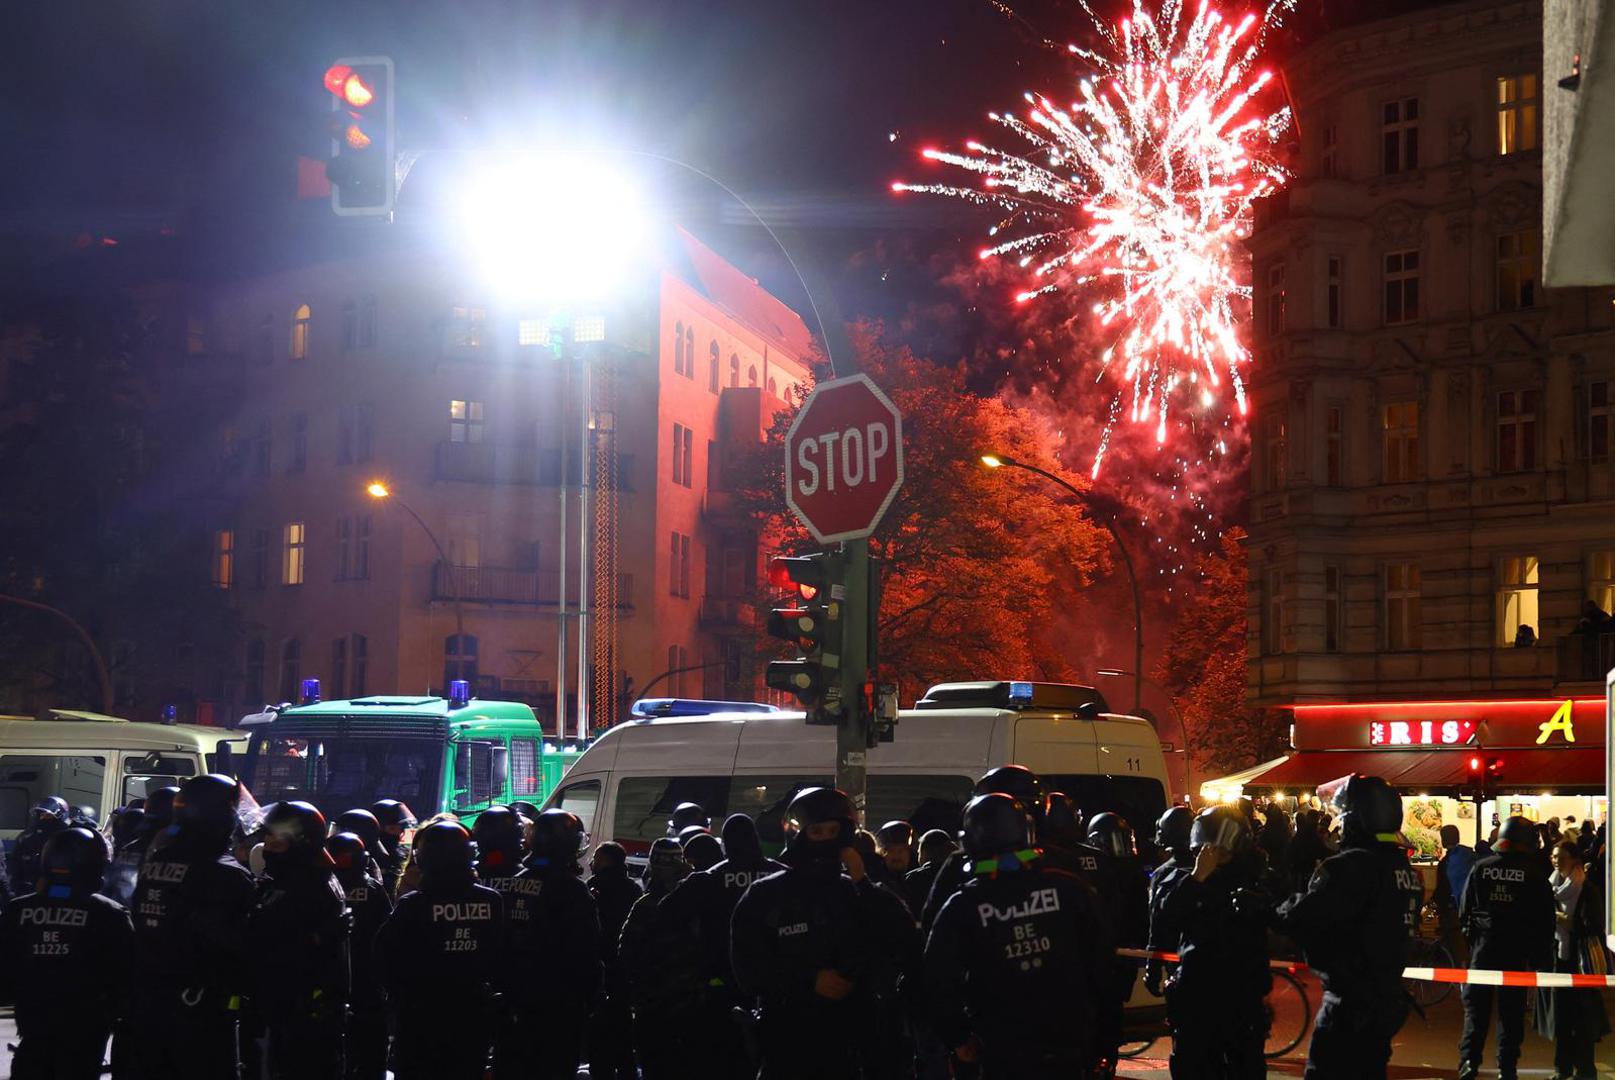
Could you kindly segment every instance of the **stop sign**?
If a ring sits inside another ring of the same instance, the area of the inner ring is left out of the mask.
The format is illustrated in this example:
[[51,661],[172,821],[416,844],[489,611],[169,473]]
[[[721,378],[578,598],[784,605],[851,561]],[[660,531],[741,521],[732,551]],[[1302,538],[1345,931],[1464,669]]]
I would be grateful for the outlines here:
[[901,413],[864,373],[820,383],[807,399],[787,433],[785,479],[787,504],[818,542],[825,544],[868,536],[879,523],[904,480]]

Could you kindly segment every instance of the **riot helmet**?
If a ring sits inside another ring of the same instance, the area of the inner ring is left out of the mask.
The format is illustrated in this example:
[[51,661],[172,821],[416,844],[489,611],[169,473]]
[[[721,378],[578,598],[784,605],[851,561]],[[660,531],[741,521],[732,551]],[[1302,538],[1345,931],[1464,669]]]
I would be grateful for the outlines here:
[[517,871],[522,852],[524,824],[518,814],[509,807],[496,805],[481,812],[473,824],[472,835],[477,845],[477,863],[479,871],[497,876],[513,875]]
[[172,822],[174,802],[180,791],[178,786],[166,786],[148,792],[143,809],[149,830],[154,831],[165,827]]
[[692,826],[698,826],[704,830],[710,829],[710,819],[703,807],[696,803],[687,801],[677,805],[668,823],[668,835],[675,838],[680,836],[684,830]]
[[572,871],[579,870],[581,854],[588,848],[590,839],[581,818],[569,811],[558,808],[551,808],[540,813],[532,828],[530,862],[536,868],[552,867]]
[[1189,844],[1191,849],[1197,851],[1204,846],[1214,846],[1235,854],[1243,854],[1251,848],[1253,841],[1248,820],[1236,809],[1227,805],[1204,808],[1195,818],[1191,827]]
[[1137,851],[1133,832],[1127,821],[1118,814],[1106,811],[1095,815],[1088,825],[1088,842],[1116,858],[1136,858]]
[[530,801],[524,800],[514,800],[508,806],[521,818],[527,822],[536,822],[541,811],[537,805]]
[[1382,777],[1354,774],[1336,791],[1332,803],[1339,817],[1342,841],[1351,846],[1364,846],[1374,843],[1381,836],[1394,835],[1402,827],[1403,813],[1400,797]]
[[681,845],[687,860],[690,864],[693,871],[706,871],[723,860],[725,853],[719,840],[708,832],[700,831],[687,838]]
[[108,861],[105,843],[97,833],[85,828],[76,826],[58,830],[45,843],[42,853],[40,890],[53,899],[88,895],[97,891],[102,886]]
[[1021,804],[1023,810],[1032,820],[1035,827],[1042,825],[1047,808],[1043,786],[1037,774],[1024,766],[1009,764],[991,770],[980,778],[974,788],[974,794],[999,793],[1008,795]]
[[795,858],[821,864],[839,863],[841,851],[850,845],[855,826],[856,812],[851,799],[843,791],[828,787],[812,787],[799,792],[791,801],[787,809],[784,824],[789,853]]
[[144,824],[146,820],[146,811],[139,807],[126,807],[114,813],[110,822],[110,838],[115,850],[120,850],[144,830]]
[[756,824],[751,817],[743,813],[731,814],[724,822],[721,831],[722,844],[726,857],[730,862],[749,867],[761,865],[764,859]]
[[343,812],[332,821],[331,828],[333,834],[345,832],[355,835],[361,842],[369,855],[374,856],[379,850],[381,826],[375,815],[368,810],[355,808]]
[[1535,824],[1529,819],[1521,815],[1515,815],[1507,818],[1500,824],[1496,846],[1499,851],[1505,853],[1533,853],[1540,850],[1540,834]]
[[220,774],[209,774],[190,778],[181,787],[173,802],[174,821],[182,836],[196,837],[220,844],[228,843],[238,824],[237,813],[241,795],[239,784],[233,778]]
[[1157,823],[1155,842],[1157,846],[1174,854],[1185,853],[1190,849],[1190,834],[1195,815],[1189,807],[1182,805],[1175,805],[1170,807],[1162,814]]
[[408,806],[399,800],[385,799],[376,802],[369,809],[377,819],[381,830],[382,842],[389,851],[395,848],[400,841],[403,833],[416,827],[418,823],[415,816]]
[[1022,804],[1010,795],[1000,792],[989,792],[973,797],[964,809],[961,837],[966,854],[977,860],[994,858],[999,855],[1027,849],[1031,841],[1028,819]]
[[419,867],[423,889],[441,883],[451,883],[468,880],[472,877],[474,851],[470,833],[457,821],[439,820],[429,824],[415,833],[413,847],[413,861]]
[[332,860],[337,878],[346,888],[353,888],[364,884],[367,875],[368,855],[363,839],[353,832],[339,831],[331,834],[325,841],[325,848]]
[[52,795],[41,799],[31,808],[32,825],[36,827],[69,824],[71,817],[71,808],[64,798]]
[[292,800],[275,803],[265,815],[263,845],[265,866],[270,875],[289,870],[331,866],[331,858],[326,852],[324,844],[327,833],[326,820],[318,809],[306,802]]
[[1071,798],[1063,792],[1052,792],[1047,795],[1045,819],[1039,839],[1054,847],[1071,848],[1084,842],[1085,834],[1082,823],[1082,813]]
[[649,854],[647,870],[648,886],[655,895],[664,895],[670,891],[690,873],[690,867],[683,850],[675,839],[665,836],[653,842]]

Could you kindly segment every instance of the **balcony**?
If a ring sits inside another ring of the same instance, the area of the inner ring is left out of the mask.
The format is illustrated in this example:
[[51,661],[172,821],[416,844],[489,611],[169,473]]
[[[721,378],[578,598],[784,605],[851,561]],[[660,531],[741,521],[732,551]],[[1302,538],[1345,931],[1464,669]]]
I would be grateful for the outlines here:
[[[451,566],[439,560],[433,564],[431,587],[432,601],[503,605],[558,606],[559,574],[555,571],[477,566]],[[620,610],[633,608],[633,574],[619,574],[617,606]],[[570,598],[575,608],[577,580],[574,575],[568,583]]]
[[1556,682],[1561,683],[1593,683],[1602,687],[1608,672],[1615,667],[1615,633],[1606,632],[1597,634],[1570,634],[1556,640]]
[[714,631],[738,631],[753,628],[756,620],[756,610],[751,599],[708,595],[702,598],[699,614],[700,629]]

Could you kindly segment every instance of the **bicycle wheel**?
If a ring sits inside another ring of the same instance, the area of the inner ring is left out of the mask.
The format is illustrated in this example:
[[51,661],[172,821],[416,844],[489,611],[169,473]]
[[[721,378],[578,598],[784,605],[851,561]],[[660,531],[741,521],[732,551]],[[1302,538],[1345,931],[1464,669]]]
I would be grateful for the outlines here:
[[1118,1056],[1123,1059],[1131,1059],[1139,1057],[1148,1051],[1157,1042],[1156,1037],[1134,1041],[1124,1041],[1118,1049]]
[[[1423,938],[1415,938],[1410,944],[1408,951],[1408,967],[1452,968],[1456,966],[1449,950],[1439,941]],[[1422,1008],[1427,1008],[1440,1004],[1452,993],[1455,984],[1440,982],[1407,979],[1403,983],[1413,1000]]]
[[1304,1040],[1312,1022],[1311,1004],[1305,989],[1297,978],[1287,970],[1275,969],[1273,973],[1273,984],[1266,1001],[1271,1017],[1271,1024],[1264,1051],[1264,1056],[1270,1059],[1282,1057],[1296,1049]]

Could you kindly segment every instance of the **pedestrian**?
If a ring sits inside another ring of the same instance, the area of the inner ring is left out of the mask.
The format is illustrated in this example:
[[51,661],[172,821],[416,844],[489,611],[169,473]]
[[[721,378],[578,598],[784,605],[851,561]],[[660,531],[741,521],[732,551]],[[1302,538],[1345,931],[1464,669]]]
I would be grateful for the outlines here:
[[761,1080],[837,1080],[859,1076],[856,1041],[848,1037],[862,1021],[857,995],[873,948],[868,934],[878,920],[874,890],[858,866],[860,882],[844,873],[857,815],[847,794],[833,788],[808,788],[796,795],[788,807],[785,821],[787,870],[754,882],[736,906],[732,923],[732,959],[740,990],[760,1000]]
[[1231,806],[1202,809],[1191,826],[1190,845],[1195,860],[1192,872],[1179,876],[1161,903],[1161,916],[1180,931],[1179,965],[1166,987],[1168,1021],[1174,1037],[1169,1069],[1174,1080],[1259,1080],[1267,1075],[1264,1051],[1270,1020],[1264,1000],[1271,988],[1265,933],[1271,918],[1271,898],[1261,894],[1262,855],[1255,847],[1247,817]]
[[647,869],[645,894],[633,906],[623,928],[620,945],[620,958],[627,982],[633,1017],[632,1038],[636,1057],[646,1080],[683,1076],[702,1048],[695,1043],[705,1032],[704,998],[701,974],[699,914],[680,905],[663,905],[690,874],[690,866],[677,840],[666,836],[652,843]]
[[631,1041],[622,1035],[631,1030],[632,1017],[627,994],[627,986],[619,958],[619,946],[622,929],[630,911],[644,891],[628,874],[625,848],[612,840],[598,845],[591,857],[591,876],[586,884],[594,898],[601,929],[599,953],[603,968],[602,989],[590,1014],[588,1040],[589,1075],[596,1080],[636,1080]]
[[[494,1011],[508,961],[502,896],[474,881],[473,848],[470,834],[458,821],[433,821],[416,832],[410,858],[419,872],[419,888],[402,896],[377,938],[375,949],[379,976],[386,993],[393,1039],[393,1074],[396,1080],[483,1080],[494,1030]],[[442,1023],[444,1001],[454,1001],[457,1011],[452,1023]],[[388,820],[379,813],[385,834]]]
[[1288,848],[1293,838],[1292,821],[1282,808],[1271,802],[1264,811],[1264,823],[1258,835],[1258,845],[1266,855],[1269,867],[1282,874],[1287,865]]
[[1458,825],[1446,824],[1439,829],[1443,853],[1437,867],[1433,900],[1436,905],[1441,936],[1455,960],[1467,956],[1467,947],[1461,931],[1458,909],[1470,871],[1476,858],[1475,850],[1462,843]]
[[884,824],[875,833],[885,868],[891,879],[900,880],[913,868],[915,831],[911,823],[901,820],[893,820]]
[[165,1080],[212,1080],[234,1076],[239,1067],[238,1032],[242,996],[248,988],[247,925],[258,895],[252,875],[231,855],[232,837],[243,829],[240,786],[232,777],[211,773],[186,780],[173,800],[173,825],[151,843],[142,863],[133,898],[134,927],[133,968],[141,977],[141,990],[131,1001],[128,1030],[131,1037],[128,1075]]
[[41,799],[31,808],[26,825],[16,838],[14,846],[7,856],[10,879],[18,884],[19,890],[26,890],[40,878],[43,847],[53,834],[69,826],[71,811],[68,803],[59,796],[51,795]]
[[1048,1080],[1084,1075],[1103,1048],[1096,1046],[1103,1003],[1111,993],[1111,942],[1100,930],[1104,922],[1090,888],[1078,878],[1049,869],[1032,843],[1026,815],[1010,796],[993,792],[973,798],[964,811],[963,838],[972,865],[969,879],[942,907],[924,952],[924,980],[931,1022],[962,1066],[978,1065],[985,1080]]
[[[1539,834],[1530,819],[1514,815],[1500,825],[1495,854],[1477,860],[1470,873],[1460,907],[1460,917],[1471,945],[1471,969],[1550,971],[1554,955],[1555,903],[1537,848]],[[1519,987],[1497,987],[1473,983],[1463,985],[1464,1025],[1459,1050],[1458,1080],[1473,1080],[1479,1073],[1494,1000],[1497,1007],[1499,1032],[1497,1053],[1501,1080],[1513,1080],[1524,1034],[1525,990]]]
[[97,893],[108,863],[102,838],[81,827],[53,831],[41,853],[41,872],[37,890],[19,897],[0,914],[0,1002],[14,1004],[18,1040],[10,1074],[19,1080],[98,1080],[109,1035],[125,1003],[133,930],[127,910]]
[[[1169,857],[1151,873],[1149,888],[1149,904],[1150,920],[1147,948],[1152,951],[1176,953],[1180,945],[1180,930],[1161,911],[1165,899],[1181,877],[1192,873],[1195,864],[1189,841],[1195,813],[1185,805],[1174,805],[1166,810],[1157,822],[1155,845]],[[1145,963],[1144,979],[1147,990],[1156,997],[1161,996],[1167,965],[1160,960],[1152,959]]]
[[1321,975],[1324,994],[1314,1025],[1305,1074],[1308,1080],[1385,1080],[1394,1038],[1409,1012],[1401,981],[1409,944],[1417,929],[1423,897],[1422,884],[1397,836],[1403,820],[1401,798],[1382,778],[1354,774],[1336,793],[1344,850],[1321,863],[1304,894],[1293,897],[1278,909],[1278,927],[1301,942],[1309,965]]
[[941,867],[956,848],[949,834],[941,829],[931,829],[921,836],[918,847],[919,865],[904,875],[904,890],[910,911],[918,915],[924,908],[927,897]]
[[378,821],[381,833],[379,849],[370,853],[378,862],[384,888],[390,899],[397,899],[402,874],[409,852],[403,841],[404,835],[417,827],[416,817],[407,805],[395,799],[382,799],[372,805],[369,810]]
[[339,831],[329,837],[325,846],[334,863],[334,871],[352,918],[350,955],[351,971],[350,1013],[345,1048],[345,1070],[348,1080],[385,1080],[387,1053],[387,1026],[385,1000],[374,958],[376,937],[393,910],[380,879],[371,873],[373,865],[364,840],[358,833]]
[[344,891],[334,875],[334,863],[325,848],[327,825],[321,812],[305,801],[277,802],[265,817],[264,853],[266,874],[248,928],[254,978],[253,1000],[265,1030],[269,1080],[341,1080],[345,1072],[343,1054],[346,1015],[350,993],[349,924]]
[[1305,891],[1317,866],[1328,854],[1324,838],[1323,816],[1321,811],[1310,809],[1296,814],[1294,835],[1286,849],[1283,865],[1276,867],[1286,875],[1286,891],[1291,892]]
[[[1554,864],[1561,883],[1554,888],[1557,911],[1555,971],[1603,975],[1610,971],[1604,944],[1602,892],[1588,873],[1575,844],[1567,840],[1556,846],[1553,853]],[[1601,992],[1595,989],[1558,988],[1537,991],[1536,1028],[1555,1043],[1555,1077],[1561,1080],[1595,1080],[1597,1073],[1594,1057],[1594,1045],[1612,1030]]]

